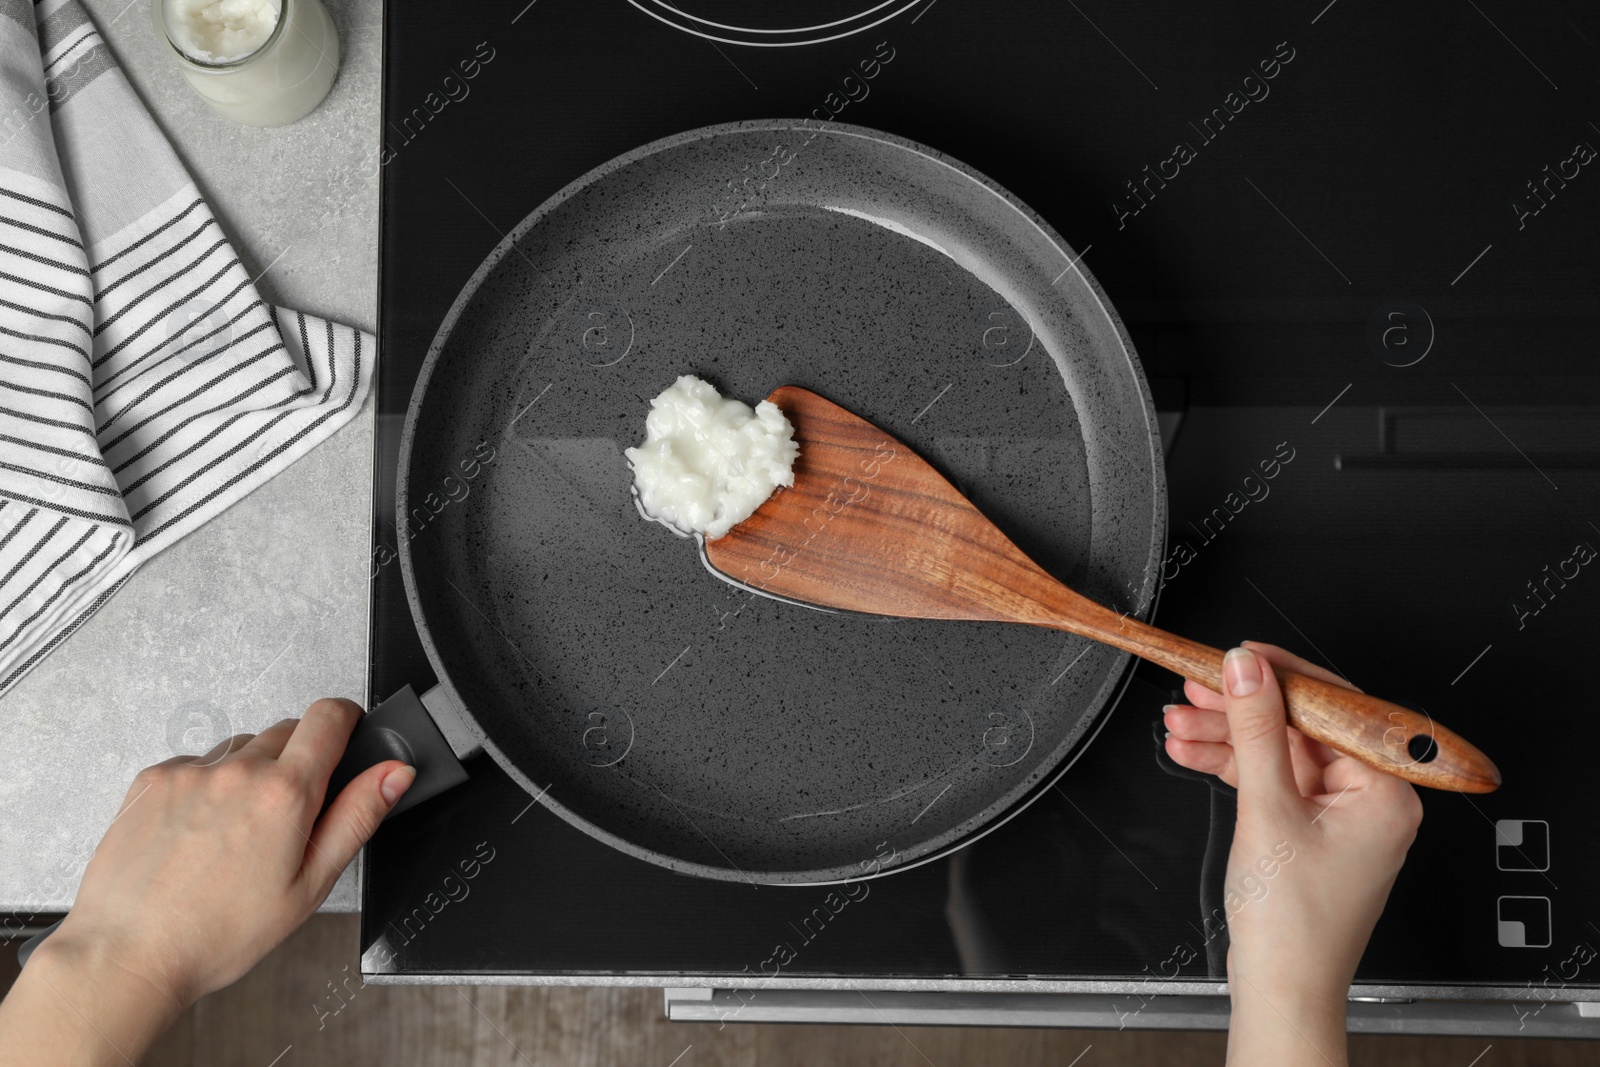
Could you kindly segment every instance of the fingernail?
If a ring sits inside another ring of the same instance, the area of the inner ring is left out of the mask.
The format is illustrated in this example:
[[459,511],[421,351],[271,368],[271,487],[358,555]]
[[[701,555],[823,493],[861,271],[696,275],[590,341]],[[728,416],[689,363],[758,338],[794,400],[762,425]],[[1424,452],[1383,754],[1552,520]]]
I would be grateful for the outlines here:
[[382,780],[380,784],[380,792],[390,809],[394,806],[415,780],[416,772],[412,766],[406,765],[389,772]]
[[1164,715],[1171,713],[1178,705],[1173,704],[1167,704],[1162,707],[1162,710]]
[[1255,656],[1249,651],[1242,648],[1233,648],[1226,653],[1223,666],[1224,683],[1230,696],[1241,697],[1251,695],[1259,689],[1262,681],[1261,669]]
[[1164,735],[1164,740],[1168,740],[1173,736],[1171,732],[1167,731]]

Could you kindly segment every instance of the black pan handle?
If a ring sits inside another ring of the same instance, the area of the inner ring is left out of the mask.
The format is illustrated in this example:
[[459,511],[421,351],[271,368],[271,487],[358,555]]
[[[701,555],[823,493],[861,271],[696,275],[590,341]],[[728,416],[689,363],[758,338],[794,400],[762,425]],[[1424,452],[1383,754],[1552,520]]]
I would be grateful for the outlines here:
[[330,776],[323,807],[323,811],[351,780],[366,769],[386,760],[398,759],[415,767],[416,780],[385,818],[392,817],[466,781],[468,776],[461,762],[482,751],[481,743],[463,721],[443,688],[437,685],[419,697],[408,684],[364,716],[352,734],[341,760]]
[[[367,768],[389,759],[401,760],[416,768],[416,780],[385,818],[389,818],[468,780],[462,762],[482,751],[481,742],[463,720],[443,688],[436,685],[419,698],[409,684],[363,716],[353,732],[340,761],[330,777],[322,810],[326,809],[350,781]],[[17,960],[20,969],[36,948],[61,925],[61,919],[18,946]]]

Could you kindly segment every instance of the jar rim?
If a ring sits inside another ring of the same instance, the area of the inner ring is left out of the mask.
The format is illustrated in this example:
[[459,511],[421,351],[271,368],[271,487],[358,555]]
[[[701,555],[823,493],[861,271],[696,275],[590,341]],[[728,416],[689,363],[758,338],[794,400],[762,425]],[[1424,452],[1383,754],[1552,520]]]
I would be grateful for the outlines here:
[[272,31],[262,43],[245,55],[225,61],[213,62],[199,59],[184,51],[173,39],[167,24],[167,10],[170,0],[153,0],[152,6],[156,23],[169,47],[180,62],[199,70],[213,72],[234,71],[248,66],[260,60],[278,41],[289,18],[289,11],[292,0],[279,0],[278,14]]

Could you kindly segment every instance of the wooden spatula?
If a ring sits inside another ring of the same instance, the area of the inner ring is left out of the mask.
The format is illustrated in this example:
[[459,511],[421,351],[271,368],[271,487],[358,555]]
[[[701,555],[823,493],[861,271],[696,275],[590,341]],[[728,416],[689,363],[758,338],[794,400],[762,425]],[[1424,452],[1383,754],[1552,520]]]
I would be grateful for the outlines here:
[[[933,468],[898,440],[845,409],[803,388],[785,385],[769,396],[793,424],[799,451],[793,487],[781,489],[724,537],[703,543],[707,564],[735,582],[760,592],[814,606],[896,617],[1024,623],[1070,632],[1122,649],[1220,692],[1223,653],[1113,611],[1072,591],[1035,564]],[[1474,746],[1423,714],[1301,674],[1279,671],[1290,722],[1304,734],[1371,765],[1419,785],[1475,793],[1493,792],[1502,782],[1497,767]]]

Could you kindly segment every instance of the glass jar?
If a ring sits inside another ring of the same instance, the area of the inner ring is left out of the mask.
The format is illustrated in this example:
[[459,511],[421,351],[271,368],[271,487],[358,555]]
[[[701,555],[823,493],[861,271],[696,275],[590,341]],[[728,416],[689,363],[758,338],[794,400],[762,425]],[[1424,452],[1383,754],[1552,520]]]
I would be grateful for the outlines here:
[[213,62],[199,59],[185,51],[181,43],[186,37],[171,8],[173,0],[152,0],[153,17],[158,34],[167,42],[186,80],[213,109],[236,122],[257,127],[273,127],[291,123],[311,112],[327,94],[338,71],[339,41],[336,28],[321,0],[282,0],[272,31],[258,47],[243,56]]

